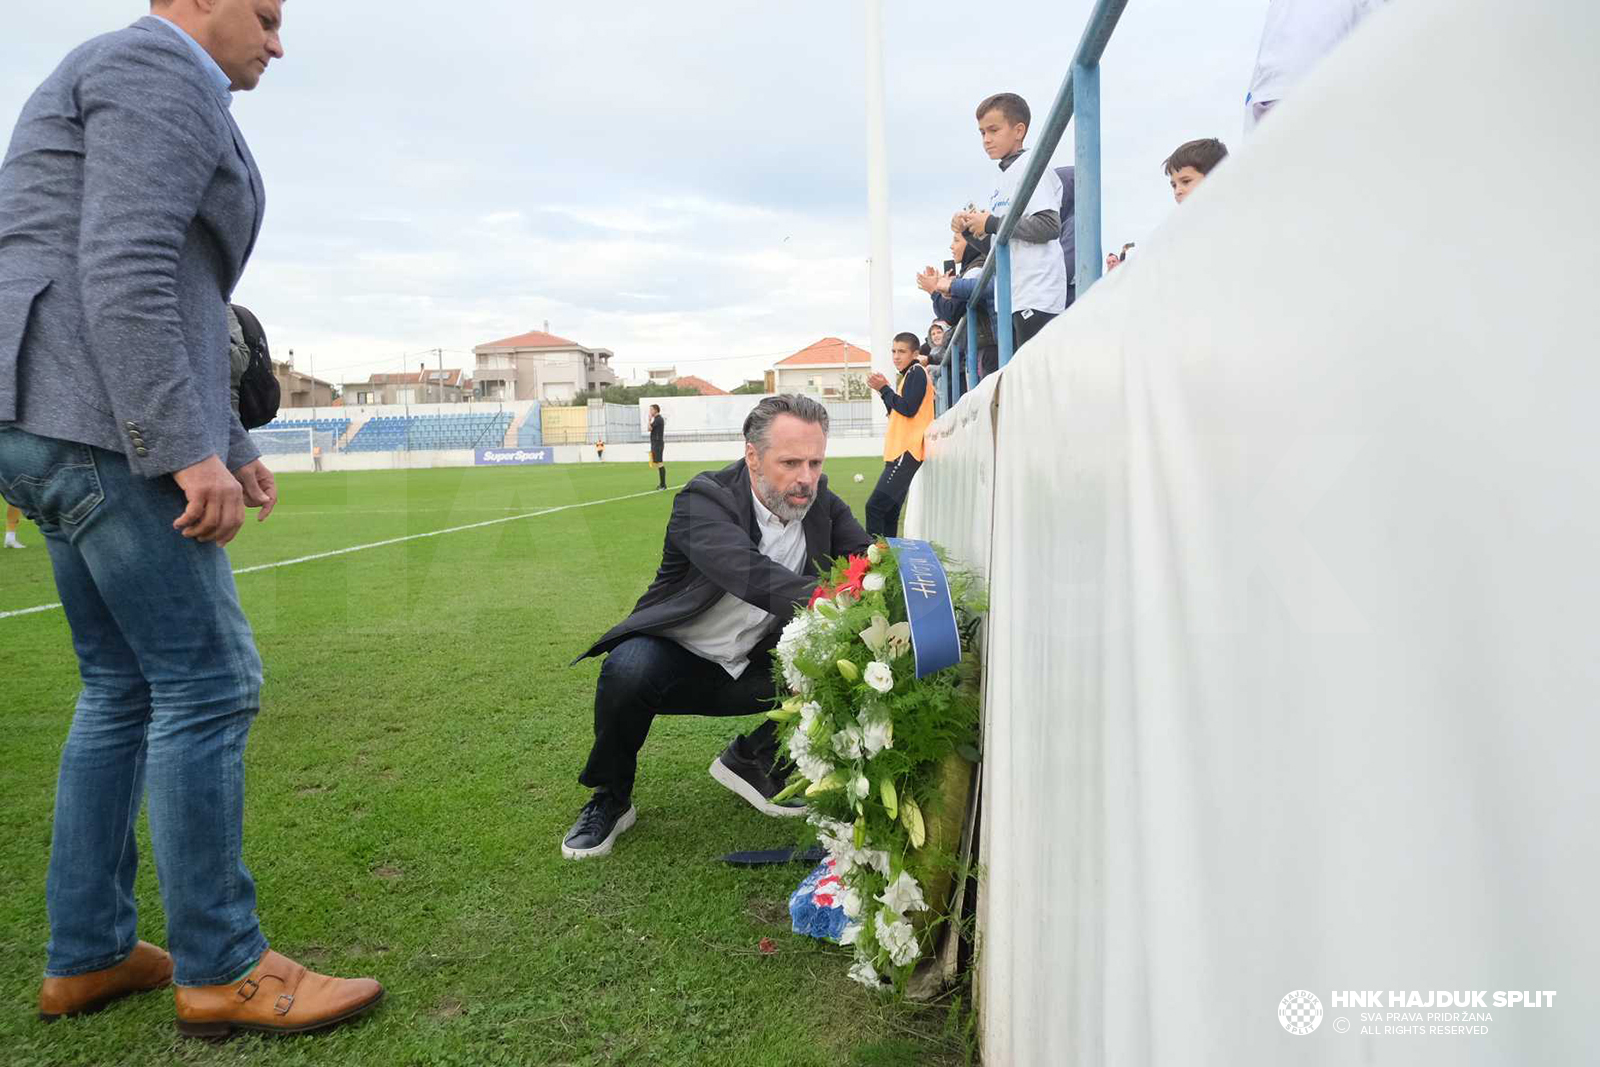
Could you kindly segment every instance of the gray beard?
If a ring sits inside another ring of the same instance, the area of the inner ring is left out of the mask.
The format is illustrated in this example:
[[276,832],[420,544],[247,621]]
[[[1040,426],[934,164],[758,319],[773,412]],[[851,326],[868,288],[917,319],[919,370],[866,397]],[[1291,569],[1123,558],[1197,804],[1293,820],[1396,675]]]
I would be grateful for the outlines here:
[[758,472],[753,472],[757,496],[768,509],[782,521],[791,522],[802,520],[808,513],[816,499],[814,489],[811,497],[802,505],[791,504],[782,493]]

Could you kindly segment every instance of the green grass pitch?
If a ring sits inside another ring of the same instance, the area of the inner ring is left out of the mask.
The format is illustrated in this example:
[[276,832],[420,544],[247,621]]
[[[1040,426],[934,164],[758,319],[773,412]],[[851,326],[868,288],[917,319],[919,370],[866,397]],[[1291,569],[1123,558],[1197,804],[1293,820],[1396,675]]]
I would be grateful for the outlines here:
[[[379,977],[390,996],[372,1019],[319,1037],[200,1043],[174,1034],[170,992],[132,998],[97,1016],[45,1026],[33,1018],[47,932],[43,894],[56,766],[78,685],[67,627],[59,611],[0,619],[0,709],[5,733],[0,772],[0,1058],[8,1065],[280,1064],[400,1065],[449,1064],[923,1065],[961,1062],[963,1044],[954,1010],[884,1004],[846,979],[846,951],[789,934],[786,900],[802,868],[732,869],[713,860],[730,849],[791,844],[795,827],[759,815],[709,778],[705,769],[730,735],[755,720],[660,719],[643,753],[636,796],[641,818],[609,859],[565,862],[557,846],[587,795],[575,782],[590,740],[595,661],[568,662],[629,609],[656,569],[670,500],[643,464],[598,465],[282,475],[280,508],[264,526],[249,522],[229,553],[238,569],[587,501],[608,502],[241,575],[238,586],[261,648],[267,680],[248,754],[246,858],[257,878],[263,926],[274,947],[328,973]],[[24,523],[25,552],[0,552],[0,613],[57,600],[40,534]],[[830,482],[860,517],[881,462],[830,460]],[[165,944],[163,917],[147,845],[138,888],[141,937]],[[704,468],[670,463],[673,484]]]

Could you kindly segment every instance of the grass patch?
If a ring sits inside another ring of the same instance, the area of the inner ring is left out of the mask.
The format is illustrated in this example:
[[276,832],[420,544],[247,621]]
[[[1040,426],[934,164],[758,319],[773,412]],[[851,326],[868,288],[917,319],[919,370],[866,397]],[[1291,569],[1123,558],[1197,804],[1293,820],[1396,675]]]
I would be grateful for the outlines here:
[[[797,867],[742,871],[713,862],[727,850],[789,844],[795,829],[761,816],[709,779],[705,768],[733,732],[754,722],[672,717],[658,721],[641,759],[638,824],[605,861],[564,862],[557,846],[587,795],[575,782],[591,738],[595,661],[567,666],[588,642],[624,615],[654,573],[672,494],[652,494],[240,576],[239,589],[262,651],[268,679],[248,755],[246,858],[258,880],[263,927],[275,948],[326,972],[379,977],[391,995],[370,1021],[312,1039],[239,1038],[218,1047],[174,1034],[170,993],[133,998],[96,1017],[44,1026],[32,1018],[47,932],[43,891],[56,767],[78,685],[66,625],[59,611],[0,620],[0,671],[6,679],[6,758],[0,762],[0,1043],[7,1065],[246,1064],[432,1065],[549,1064],[935,1065],[962,1061],[960,1038],[947,1033],[947,1009],[885,1005],[845,979],[846,952],[790,934],[784,902],[803,872]],[[280,510],[263,526],[250,525],[230,550],[236,568],[650,489],[655,476],[641,464],[284,475]],[[29,550],[0,554],[0,612],[56,600],[40,535],[25,526]],[[829,474],[859,516],[880,464],[870,460],[834,460]],[[154,872],[146,861],[138,885],[141,937],[166,943]],[[678,483],[694,471],[685,463],[668,469]]]

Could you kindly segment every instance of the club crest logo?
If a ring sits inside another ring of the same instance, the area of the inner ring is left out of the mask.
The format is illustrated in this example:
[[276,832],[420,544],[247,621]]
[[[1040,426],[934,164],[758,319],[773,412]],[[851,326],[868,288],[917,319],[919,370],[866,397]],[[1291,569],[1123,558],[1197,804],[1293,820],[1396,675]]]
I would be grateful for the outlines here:
[[1304,990],[1296,990],[1285,995],[1280,1002],[1278,1009],[1278,1019],[1285,1030],[1291,1034],[1300,1035],[1308,1035],[1315,1031],[1323,1020],[1324,1010],[1320,999],[1312,993]]

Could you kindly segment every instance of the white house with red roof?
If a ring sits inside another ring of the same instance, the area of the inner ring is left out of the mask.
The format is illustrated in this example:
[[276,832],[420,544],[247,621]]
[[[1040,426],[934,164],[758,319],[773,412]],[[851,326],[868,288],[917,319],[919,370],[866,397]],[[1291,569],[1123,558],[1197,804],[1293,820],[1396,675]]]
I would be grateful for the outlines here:
[[767,374],[766,389],[772,393],[801,393],[837,400],[848,399],[845,383],[847,379],[858,381],[858,396],[865,397],[865,379],[872,371],[871,356],[867,351],[836,337],[826,337],[778,362]]
[[473,351],[476,359],[474,374],[476,395],[482,400],[530,400],[559,404],[570,402],[580,392],[620,383],[609,363],[615,353],[608,349],[594,348],[542,331],[531,332],[476,346]]

